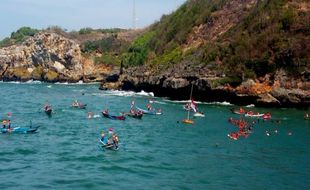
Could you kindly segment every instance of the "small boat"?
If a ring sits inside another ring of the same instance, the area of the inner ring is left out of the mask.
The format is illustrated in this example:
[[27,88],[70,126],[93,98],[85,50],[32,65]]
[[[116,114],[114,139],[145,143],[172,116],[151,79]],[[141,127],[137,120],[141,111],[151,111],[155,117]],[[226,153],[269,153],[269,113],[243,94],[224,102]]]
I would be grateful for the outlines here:
[[137,109],[143,113],[143,114],[156,115],[160,115],[163,113],[158,111],[157,112],[152,110],[148,110],[142,109],[138,107],[135,108]]
[[100,138],[99,140],[100,146],[105,149],[112,150],[118,151],[117,150],[119,149],[119,146],[115,146],[114,144],[108,144],[104,143]]
[[76,103],[75,101],[73,104],[72,102],[72,107],[75,108],[82,109],[86,109],[87,104],[83,104],[78,102]]
[[240,115],[244,115],[245,113],[245,111],[243,109],[239,110],[241,109],[236,109],[232,108],[230,109],[232,113]]
[[261,114],[257,113],[255,114],[252,112],[247,112],[245,115],[245,117],[257,117],[255,118],[259,117],[263,117],[264,115],[265,114]]
[[197,112],[192,115],[195,117],[205,117],[205,114],[201,112]]
[[104,117],[115,120],[124,120],[127,118],[123,115],[119,116],[113,116],[108,113],[104,111],[103,110],[102,114]]
[[193,99],[192,98],[193,89],[193,85],[192,83],[191,88],[189,99],[190,102],[183,106],[183,107],[187,112],[187,118],[182,120],[183,123],[186,124],[194,124],[194,121],[190,119],[190,111],[193,110],[195,112],[199,111],[197,109],[197,107]]
[[185,119],[181,121],[184,123],[187,124],[194,124],[194,121],[189,119]]
[[0,132],[3,133],[15,133],[19,134],[32,133],[36,132],[39,127],[39,126],[35,127],[15,127],[10,129],[6,128],[1,128]]

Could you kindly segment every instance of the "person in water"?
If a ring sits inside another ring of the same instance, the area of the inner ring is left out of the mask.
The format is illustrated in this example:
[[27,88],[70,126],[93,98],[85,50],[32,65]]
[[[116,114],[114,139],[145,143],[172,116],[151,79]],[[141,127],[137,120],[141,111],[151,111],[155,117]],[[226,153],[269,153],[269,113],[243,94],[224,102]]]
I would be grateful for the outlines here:
[[88,117],[87,115],[88,119],[94,118],[94,114],[92,112],[88,112]]
[[246,111],[241,107],[240,106],[239,111],[240,113],[244,113]]
[[118,136],[115,134],[113,134],[112,137],[112,141],[115,148],[118,148],[118,142],[119,144]]
[[106,137],[104,132],[102,132],[101,137],[101,139],[100,139],[103,143],[105,145],[109,145],[110,143],[108,138]]
[[11,127],[11,120],[8,120],[8,128],[10,131]]

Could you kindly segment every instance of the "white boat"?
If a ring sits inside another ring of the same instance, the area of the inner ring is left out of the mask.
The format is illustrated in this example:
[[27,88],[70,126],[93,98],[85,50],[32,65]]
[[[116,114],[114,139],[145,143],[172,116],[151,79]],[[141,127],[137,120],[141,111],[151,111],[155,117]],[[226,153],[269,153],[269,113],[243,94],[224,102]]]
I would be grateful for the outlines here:
[[205,117],[205,114],[201,112],[197,112],[192,115],[195,117]]

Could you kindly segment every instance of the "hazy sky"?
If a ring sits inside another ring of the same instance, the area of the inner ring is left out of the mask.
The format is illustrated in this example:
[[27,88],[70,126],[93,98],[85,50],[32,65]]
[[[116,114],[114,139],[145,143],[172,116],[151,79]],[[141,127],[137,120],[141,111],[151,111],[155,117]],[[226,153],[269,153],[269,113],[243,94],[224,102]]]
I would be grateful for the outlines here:
[[[0,0],[0,23],[1,27],[0,32],[0,39],[10,36],[11,32],[12,32],[23,26],[28,26],[40,29],[56,25],[69,30],[77,30],[84,27],[101,28],[111,28],[115,27],[126,28],[132,28],[133,24],[133,0]],[[136,8],[136,22],[137,28],[141,28],[153,23],[154,21],[159,20],[162,14],[167,14],[171,12],[187,0],[135,0]]]

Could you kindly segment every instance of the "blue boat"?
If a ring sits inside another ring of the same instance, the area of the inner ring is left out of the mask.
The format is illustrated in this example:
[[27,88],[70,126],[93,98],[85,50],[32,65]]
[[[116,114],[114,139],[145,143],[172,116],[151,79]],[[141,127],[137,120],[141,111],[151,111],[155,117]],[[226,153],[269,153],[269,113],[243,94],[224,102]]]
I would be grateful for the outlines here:
[[10,129],[6,128],[2,128],[0,129],[0,133],[14,133],[21,134],[32,133],[36,132],[39,127],[39,126],[35,127],[15,127]]
[[146,110],[138,107],[135,108],[137,109],[143,113],[143,114],[156,115],[161,115],[162,113],[163,112],[158,112],[150,110]]

